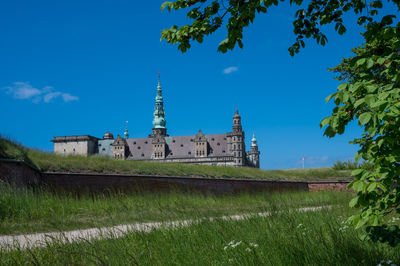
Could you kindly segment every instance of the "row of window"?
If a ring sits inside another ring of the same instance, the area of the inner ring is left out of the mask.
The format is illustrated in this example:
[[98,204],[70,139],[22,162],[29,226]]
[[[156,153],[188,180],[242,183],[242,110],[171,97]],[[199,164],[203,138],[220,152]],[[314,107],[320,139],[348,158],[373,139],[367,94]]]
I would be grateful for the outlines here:
[[203,150],[199,150],[201,151],[196,151],[196,156],[205,155],[205,151]]
[[154,152],[154,157],[157,158],[163,157],[163,153],[161,152],[156,152],[155,154]]

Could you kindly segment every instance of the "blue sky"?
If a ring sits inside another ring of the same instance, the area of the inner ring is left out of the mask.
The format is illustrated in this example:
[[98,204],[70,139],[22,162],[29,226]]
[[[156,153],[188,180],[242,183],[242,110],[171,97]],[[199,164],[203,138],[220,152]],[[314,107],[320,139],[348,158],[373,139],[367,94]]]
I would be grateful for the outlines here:
[[200,129],[207,134],[225,133],[231,130],[233,114],[237,105],[242,118],[243,126],[247,134],[246,140],[248,147],[252,132],[256,134],[261,152],[261,167],[265,169],[292,168],[301,167],[301,158],[306,156],[306,167],[330,166],[337,160],[347,160],[353,156],[358,147],[347,143],[362,132],[357,125],[352,125],[344,135],[331,139],[324,137],[318,123],[331,112],[332,104],[325,104],[325,97],[334,92],[339,84],[326,69],[338,64],[342,58],[351,55],[351,49],[363,42],[359,33],[364,29],[355,26],[355,20],[351,15],[346,17],[347,34],[340,37],[327,27],[329,42],[325,47],[319,47],[310,40],[306,42],[307,48],[293,58],[287,50],[294,40],[291,23],[295,10],[286,4],[271,9],[268,14],[257,17],[254,24],[244,31],[244,48],[223,54],[217,52],[217,45],[224,37],[224,30],[207,38],[202,45],[195,44],[189,52],[182,54],[176,47],[160,40],[161,29],[185,23],[184,12],[160,12],[161,1],[0,1],[0,105],[2,110],[0,118],[0,133],[10,137],[28,146],[52,151],[52,136],[88,134],[100,137],[107,131],[111,131],[114,135],[123,133],[124,123],[128,119],[131,137],[146,137],[151,131],[158,70],[161,74],[168,131],[169,135],[193,135]]

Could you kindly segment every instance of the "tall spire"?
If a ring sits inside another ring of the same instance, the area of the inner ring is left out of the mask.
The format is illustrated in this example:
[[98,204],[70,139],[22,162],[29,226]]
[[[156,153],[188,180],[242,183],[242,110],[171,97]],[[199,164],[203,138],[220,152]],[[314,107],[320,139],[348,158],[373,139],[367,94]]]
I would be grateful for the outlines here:
[[128,128],[128,121],[125,122],[126,126],[125,124],[124,138],[127,139],[129,138],[129,134],[128,130],[127,126]]
[[158,76],[157,93],[155,100],[154,118],[153,121],[153,129],[161,129],[156,131],[158,131],[163,135],[165,135],[166,127],[165,113],[164,110],[163,103],[162,88],[160,82],[160,72],[158,72]]

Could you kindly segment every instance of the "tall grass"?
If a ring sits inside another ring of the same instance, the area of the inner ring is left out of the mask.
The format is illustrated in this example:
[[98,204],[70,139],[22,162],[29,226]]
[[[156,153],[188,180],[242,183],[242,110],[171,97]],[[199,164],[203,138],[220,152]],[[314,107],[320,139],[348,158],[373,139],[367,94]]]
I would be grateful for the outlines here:
[[152,221],[175,220],[207,216],[215,216],[275,210],[285,206],[300,207],[342,203],[348,202],[352,195],[348,193],[323,192],[317,193],[309,193],[305,192],[280,194],[276,193],[266,193],[218,196],[212,195],[173,193],[153,193],[147,192],[131,194],[114,193],[102,194],[54,194],[41,188],[31,189],[14,188],[3,184],[0,188],[0,234],[21,233],[44,231],[53,231],[113,225],[146,221]]
[[350,210],[343,206],[338,206],[330,210],[323,210],[319,212],[298,213],[282,208],[283,212],[274,216],[250,218],[242,221],[204,221],[185,228],[153,230],[149,233],[132,232],[121,238],[65,244],[56,243],[46,248],[36,248],[28,251],[20,250],[0,254],[0,264],[71,265],[174,265],[377,265],[383,260],[399,264],[400,260],[400,248],[392,248],[386,245],[360,241],[357,232],[343,224],[344,217],[350,215]]
[[111,174],[130,174],[153,175],[180,176],[219,178],[232,178],[255,179],[278,180],[346,180],[350,179],[350,171],[338,171],[331,168],[299,169],[283,170],[265,170],[250,168],[240,168],[216,166],[209,166],[191,165],[175,163],[167,163],[124,160],[116,160],[108,157],[98,156],[92,156],[86,157],[69,155],[69,156],[60,155],[26,148],[12,141],[0,137],[0,158],[12,158],[24,160],[34,165],[43,171],[56,172],[102,173]]
[[351,170],[360,169],[360,168],[369,170],[373,168],[373,165],[370,163],[366,161],[359,163],[353,160],[343,161],[337,160],[339,161],[335,162],[332,168],[332,169],[337,170]]

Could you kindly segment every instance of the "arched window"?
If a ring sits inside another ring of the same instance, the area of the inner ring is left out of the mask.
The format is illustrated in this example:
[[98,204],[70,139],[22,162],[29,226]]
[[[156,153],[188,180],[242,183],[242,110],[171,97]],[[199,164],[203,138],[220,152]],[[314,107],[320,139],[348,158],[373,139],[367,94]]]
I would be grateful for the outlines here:
[[234,143],[233,145],[233,149],[236,149],[236,145]]

